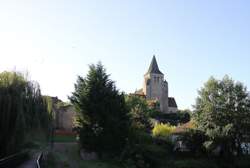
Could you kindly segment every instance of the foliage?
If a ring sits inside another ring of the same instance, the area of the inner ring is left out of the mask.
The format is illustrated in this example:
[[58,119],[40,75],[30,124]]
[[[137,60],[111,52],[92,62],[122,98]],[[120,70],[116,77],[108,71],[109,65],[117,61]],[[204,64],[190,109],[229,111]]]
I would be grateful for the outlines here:
[[71,103],[74,105],[78,115],[77,121],[79,126],[80,142],[82,146],[85,150],[94,151],[101,155],[104,154],[112,154],[114,155],[118,153],[123,149],[127,139],[128,135],[128,128],[129,124],[128,111],[125,102],[124,95],[117,90],[113,81],[109,79],[109,75],[106,74],[106,71],[101,63],[96,64],[98,65],[90,65],[88,74],[87,74],[86,78],[78,77],[77,83],[75,85],[75,90],[70,98]]
[[249,135],[250,127],[250,102],[248,93],[246,89],[243,84],[239,82],[235,82],[226,75],[222,80],[217,80],[212,77],[206,82],[203,88],[199,91],[199,95],[196,101],[194,117],[200,130],[204,131],[209,138],[209,140],[206,144],[211,150],[215,147],[220,146],[221,150],[221,155],[228,155],[234,152],[241,153],[241,149],[240,145],[244,140],[245,136]]
[[250,166],[249,156],[250,155],[246,156],[236,159],[238,160],[234,163],[235,165],[235,167],[244,168],[249,168]]
[[147,102],[145,99],[138,96],[137,96],[129,95],[131,96],[126,96],[126,104],[129,111],[130,118],[131,122],[131,128],[132,130],[139,129],[137,130],[142,130],[146,131],[151,129],[151,125],[149,119],[149,115],[151,110],[148,106]]
[[205,148],[203,144],[207,139],[207,138],[204,132],[201,131],[196,129],[187,129],[186,132],[185,132],[180,136],[179,140],[181,140],[190,151],[193,154],[199,154],[205,153]]
[[126,99],[126,103],[130,112],[131,126],[129,136],[129,140],[127,145],[124,151],[122,156],[122,160],[126,163],[126,167],[144,168],[151,167],[158,167],[161,162],[165,159],[165,157],[168,153],[168,151],[172,151],[173,145],[165,136],[164,139],[156,138],[152,137],[151,134],[152,125],[151,121],[151,117],[158,113],[157,110],[149,106],[148,102],[144,99],[140,97],[136,96],[127,96]]
[[18,151],[22,148],[26,141],[26,137],[30,133],[35,131],[43,131],[48,133],[50,120],[51,118],[48,109],[47,101],[41,94],[40,89],[38,84],[34,82],[28,81],[22,74],[14,72],[2,72],[0,75],[0,136],[0,157],[8,155]]
[[125,165],[125,167],[129,168],[133,167],[138,168],[157,167],[160,163],[163,159],[164,160],[168,153],[167,152],[168,147],[165,141],[162,140],[160,145],[157,140],[157,143],[155,140],[149,133],[139,130],[141,131],[137,131],[137,132],[133,138],[133,141],[128,141],[131,143],[126,146],[126,147],[122,155],[122,161]]
[[158,123],[160,124],[155,124],[154,129],[153,127],[152,133],[153,137],[161,137],[165,138],[169,137],[174,130],[175,128],[175,126],[172,126],[169,124]]
[[71,103],[59,101],[55,104],[55,108],[59,109],[63,107],[66,107],[72,104],[69,104]]
[[172,125],[176,125],[176,126],[180,124],[183,124],[189,122],[191,118],[190,113],[190,111],[186,111],[186,110],[184,111],[179,111],[176,113],[164,113],[158,112],[152,114],[154,115],[150,116],[158,120],[159,122],[164,123],[170,123]]
[[130,112],[131,125],[129,135],[129,140],[127,145],[122,155],[122,160],[126,163],[124,167],[132,168],[130,167],[141,168],[154,167],[158,167],[159,165],[168,153],[168,151],[172,151],[172,147],[173,147],[172,143],[165,138],[165,139],[156,138],[152,137],[151,132],[152,128],[151,117],[158,113],[158,111],[150,106],[146,99],[136,96],[131,95],[126,97],[126,103],[128,108]]

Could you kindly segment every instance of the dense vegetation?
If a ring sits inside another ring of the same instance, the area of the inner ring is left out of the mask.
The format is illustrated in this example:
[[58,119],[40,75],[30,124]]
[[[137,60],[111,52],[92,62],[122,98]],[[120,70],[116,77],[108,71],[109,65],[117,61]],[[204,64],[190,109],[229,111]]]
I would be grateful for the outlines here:
[[29,139],[29,135],[35,132],[40,132],[48,135],[49,125],[51,117],[51,112],[48,107],[47,98],[43,97],[40,91],[39,86],[36,82],[28,81],[22,74],[15,72],[2,72],[0,75],[0,150],[0,158],[5,156],[16,152],[24,148],[26,143],[31,140]]
[[129,119],[128,118],[128,110],[127,110],[123,93],[120,93],[116,88],[113,81],[109,79],[109,75],[107,75],[103,65],[100,63],[96,65],[90,65],[89,69],[90,68],[86,78],[78,77],[77,83],[75,85],[75,91],[70,98],[71,102],[75,107],[77,111],[78,132],[80,137],[80,141],[81,145],[85,150],[98,152],[99,156],[103,155],[110,154],[114,155],[121,152],[125,145],[128,134]]
[[197,123],[197,129],[201,130],[209,139],[204,144],[209,151],[211,151],[219,147],[220,151],[220,155],[225,156],[229,156],[234,154],[241,155],[242,153],[242,144],[249,141],[250,129],[250,103],[249,94],[243,84],[239,82],[235,82],[226,75],[222,80],[217,80],[211,77],[200,91],[196,102],[195,109],[195,114],[194,116]]
[[156,112],[151,114],[151,118],[152,117],[156,119],[160,122],[165,123],[169,123],[169,124],[177,126],[179,124],[183,124],[189,122],[191,118],[190,113],[191,115],[191,111],[189,110],[180,110],[176,113],[164,113],[158,112],[158,113]]
[[[204,85],[198,93],[196,104],[194,106],[194,111],[184,110],[174,114],[164,114],[160,112],[144,98],[134,95],[125,95],[117,90],[114,82],[110,78],[102,64],[98,63],[97,65],[90,65],[88,75],[84,78],[79,76],[75,86],[75,90],[69,98],[77,111],[76,122],[76,130],[79,136],[80,148],[88,152],[96,152],[99,159],[98,161],[84,161],[80,159],[79,152],[77,145],[69,143],[67,149],[73,153],[62,153],[55,151],[49,152],[49,157],[46,164],[53,163],[51,167],[60,167],[62,163],[67,165],[80,166],[96,166],[98,162],[104,167],[146,168],[155,167],[170,167],[174,168],[199,167],[249,167],[250,163],[244,153],[242,145],[249,142],[250,132],[250,98],[246,88],[242,83],[234,81],[226,76],[221,80],[210,78]],[[52,102],[51,98],[42,96],[38,84],[28,80],[21,74],[14,72],[2,72],[0,77],[0,157],[11,154],[25,148],[30,140],[30,136],[37,132],[49,135],[49,131],[52,119]],[[74,142],[74,137],[70,139],[62,139],[66,137],[55,137],[64,142],[69,140]],[[57,104],[59,108],[65,104]],[[239,156],[236,161],[235,155]]]
[[[248,94],[245,87],[240,83],[236,83],[227,77],[220,81],[211,78],[199,92],[194,112],[187,110],[180,111],[175,114],[163,114],[158,111],[143,98],[135,95],[124,95],[119,93],[115,88],[114,82],[109,79],[102,65],[92,65],[86,78],[79,77],[73,95],[70,99],[75,106],[78,112],[78,122],[81,146],[85,149],[103,154],[112,153],[116,155],[115,159],[121,162],[121,166],[126,167],[146,168],[147,167],[163,167],[167,165],[174,167],[186,167],[188,161],[190,167],[199,167],[210,159],[215,161],[219,160],[214,153],[214,149],[220,149],[222,156],[226,153],[232,155],[234,153],[241,154],[241,144],[247,140],[249,129],[249,112],[250,106]],[[181,141],[185,146],[184,151],[176,144]],[[210,167],[220,167],[220,164],[215,163]],[[188,159],[191,157],[200,158],[196,161]],[[186,123],[189,125],[181,129],[181,125]],[[171,137],[175,134],[178,136],[175,140]],[[112,147],[119,149],[115,151]],[[225,163],[224,166],[231,166]],[[235,162],[233,165],[240,164]],[[186,160],[182,162],[183,157]],[[206,156],[211,156],[216,158],[208,157]]]

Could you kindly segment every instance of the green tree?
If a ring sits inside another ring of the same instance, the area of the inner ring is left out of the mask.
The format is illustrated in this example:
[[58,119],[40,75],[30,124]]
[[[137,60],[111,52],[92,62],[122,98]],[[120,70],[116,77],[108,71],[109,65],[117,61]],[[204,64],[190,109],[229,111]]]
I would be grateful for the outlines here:
[[246,89],[243,84],[239,82],[235,82],[226,75],[222,80],[217,80],[212,77],[206,82],[203,88],[199,91],[199,95],[196,101],[194,117],[197,123],[198,128],[204,132],[209,138],[210,142],[209,140],[206,144],[207,147],[215,147],[219,145],[221,149],[221,155],[228,155],[234,152],[241,153],[241,144],[249,134],[250,126],[250,102],[248,93]]
[[21,74],[16,72],[2,72],[0,75],[0,150],[0,157],[8,155],[16,152],[22,149],[27,141],[29,141],[28,136],[31,132],[47,133],[48,131],[50,120],[50,115],[47,109],[47,101],[42,97],[39,86],[37,83],[29,81]]
[[126,102],[129,112],[131,124],[131,129],[134,130],[138,130],[147,131],[151,130],[150,117],[150,116],[152,109],[150,109],[147,103],[146,99],[142,98],[138,96],[132,95],[128,95],[130,96],[126,96]]
[[124,148],[128,134],[128,128],[129,124],[128,111],[125,102],[124,95],[117,90],[113,81],[109,79],[109,75],[106,74],[106,71],[101,63],[96,64],[98,65],[90,65],[88,74],[87,74],[86,78],[78,77],[77,83],[75,85],[75,90],[70,98],[71,103],[74,105],[78,115],[77,121],[78,121],[80,140],[82,147],[86,150],[92,151],[96,151],[99,155],[106,154],[116,154],[120,152]]

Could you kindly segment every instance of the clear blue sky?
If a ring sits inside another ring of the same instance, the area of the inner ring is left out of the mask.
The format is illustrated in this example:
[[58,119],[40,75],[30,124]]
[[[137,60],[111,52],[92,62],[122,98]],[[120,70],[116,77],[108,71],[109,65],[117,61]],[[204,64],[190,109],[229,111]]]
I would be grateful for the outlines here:
[[233,79],[241,81],[250,88],[250,1],[230,0],[130,0],[123,1],[119,0],[83,0],[79,1],[75,0],[21,0],[0,1],[0,71],[9,70],[29,71],[31,79],[36,80],[40,83],[43,94],[58,96],[65,101],[73,90],[77,75],[85,76],[88,70],[88,65],[102,61],[111,77],[116,83],[119,89],[126,92],[131,92],[142,87],[143,75],[147,70],[153,55],[155,53],[160,69],[169,83],[170,95],[175,97],[180,108],[190,108],[194,104],[197,91],[211,75],[220,78],[226,74],[230,75]]

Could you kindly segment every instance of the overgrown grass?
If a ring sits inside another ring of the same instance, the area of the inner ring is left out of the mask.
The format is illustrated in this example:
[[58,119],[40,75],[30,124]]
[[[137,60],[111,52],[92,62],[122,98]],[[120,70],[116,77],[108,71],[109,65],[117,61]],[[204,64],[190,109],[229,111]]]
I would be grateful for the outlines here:
[[[191,156],[185,157],[176,156],[176,155],[172,153],[168,153],[166,147],[161,147],[157,145],[143,145],[140,149],[144,151],[143,153],[147,158],[157,162],[159,164],[155,164],[154,168],[250,168],[250,157],[235,158],[234,162],[228,160],[224,160],[217,158],[211,158],[211,159],[203,157],[201,158],[195,158]],[[121,163],[114,159],[112,160],[92,160],[88,161],[80,159],[79,151],[79,147],[77,143],[64,143],[59,147],[55,145],[53,151],[48,154],[45,167],[48,168],[66,168],[70,167],[79,168],[135,168],[134,163],[129,164],[129,162]]]
[[87,168],[122,168],[119,164],[114,162],[115,161],[107,161],[97,160],[93,160],[91,161],[81,161],[80,163],[80,167]]
[[117,162],[110,160],[96,160],[86,161],[81,159],[79,153],[79,148],[77,144],[67,143],[69,144],[64,144],[63,148],[58,149],[56,146],[55,146],[53,151],[49,152],[49,153],[46,158],[47,158],[45,162],[44,167],[49,168],[66,168],[70,167],[79,168],[123,168]]

